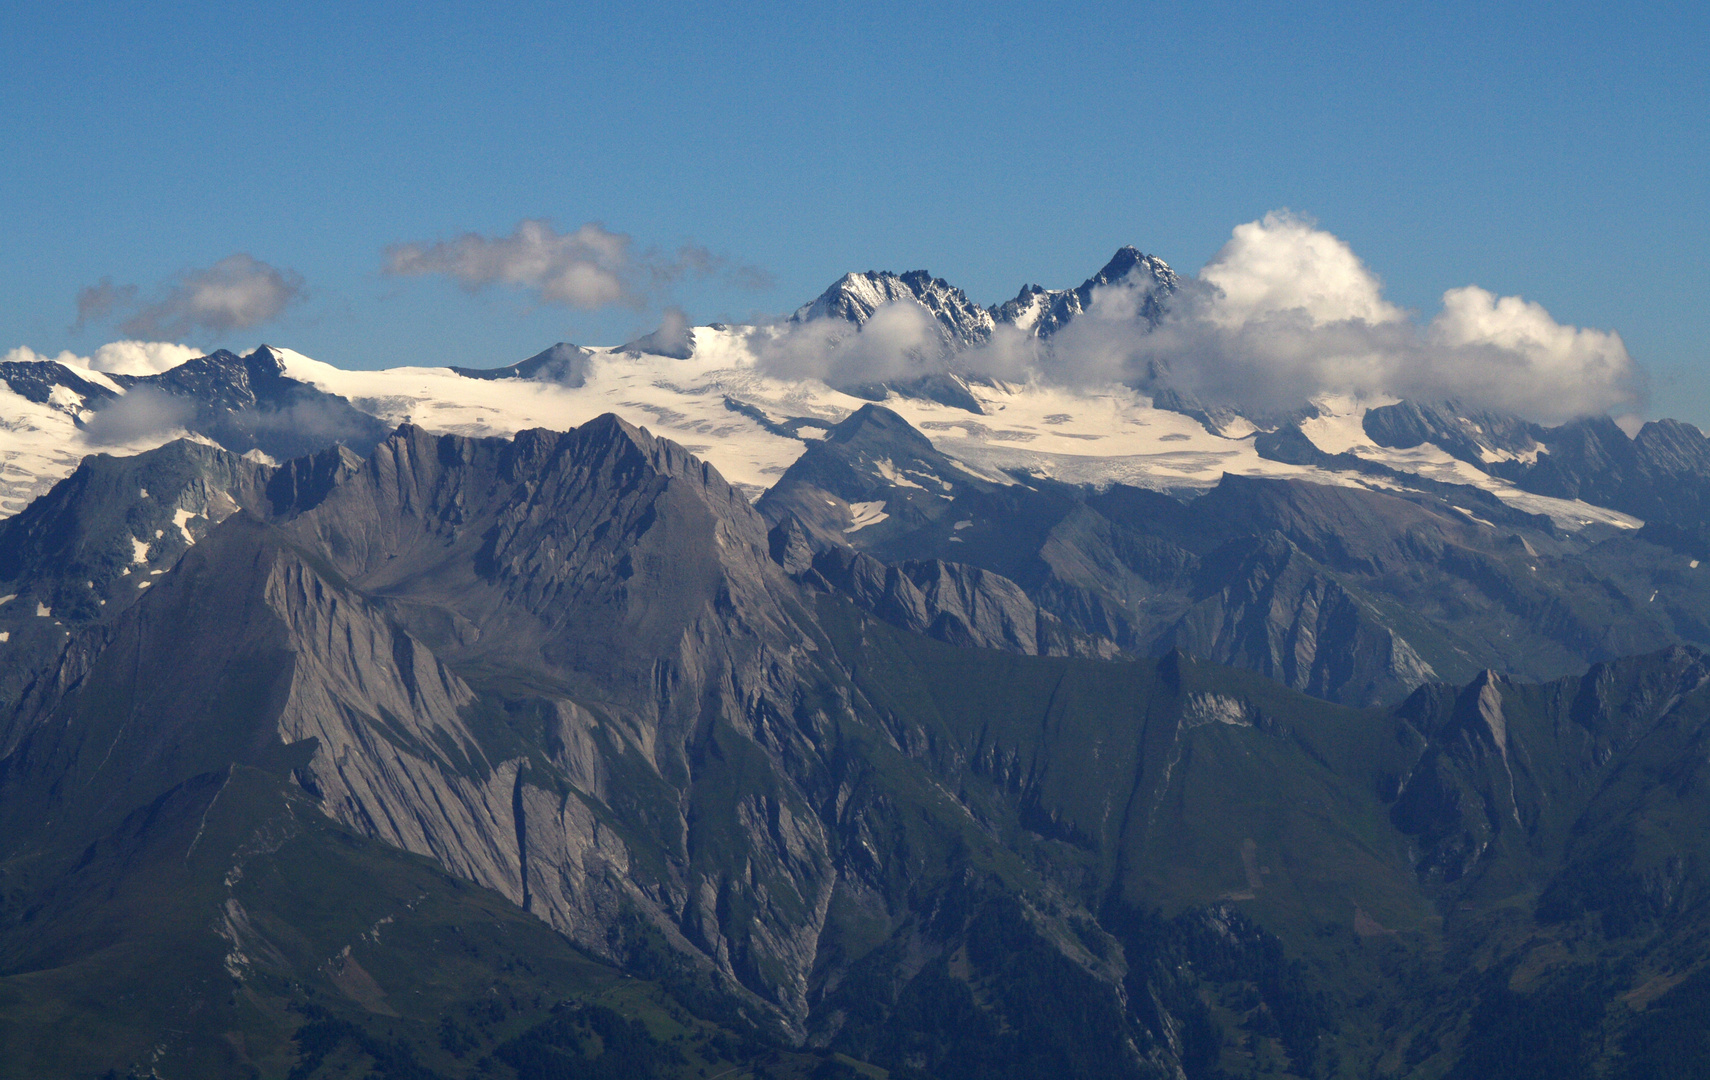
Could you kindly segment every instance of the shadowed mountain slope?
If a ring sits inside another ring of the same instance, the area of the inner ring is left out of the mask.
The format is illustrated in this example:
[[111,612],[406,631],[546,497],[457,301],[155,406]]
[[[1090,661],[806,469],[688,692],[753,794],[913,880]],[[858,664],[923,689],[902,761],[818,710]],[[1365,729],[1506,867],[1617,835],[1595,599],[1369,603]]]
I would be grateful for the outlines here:
[[[1114,663],[1092,658],[1110,643],[1067,627],[998,572],[930,561],[886,567],[868,555],[814,544],[793,515],[775,526],[687,450],[609,416],[569,432],[474,440],[401,427],[362,462],[341,451],[246,474],[227,457],[180,449],[180,492],[226,491],[237,509],[197,532],[127,605],[98,606],[18,698],[0,768],[0,1035],[36,1061],[190,1074],[232,1067],[292,1075],[532,1075],[534,1055],[639,1054],[627,1074],[839,1075],[838,1069],[945,1078],[1439,1075],[1522,1037],[1524,1009],[1566,994],[1619,1034],[1631,1023],[1617,1002],[1690,973],[1709,871],[1694,839],[1710,807],[1690,768],[1710,721],[1703,655],[1678,647],[1537,687],[1486,672],[1460,688],[1428,682],[1395,708],[1354,710],[1176,650]],[[1361,494],[1233,481],[1194,505],[1125,490],[1084,498],[968,471],[870,414],[875,433],[843,432],[827,471],[877,464],[956,496],[899,507],[896,545],[964,520],[939,511],[971,492],[1000,506],[1065,508],[1017,565],[1091,566],[1099,528],[1139,582],[1170,567],[1223,583],[1172,624],[1224,642],[1264,637],[1245,623],[1286,597],[1312,597],[1325,625],[1383,626],[1379,603],[1347,586],[1502,549],[1460,516],[1392,499],[1361,533]],[[28,538],[117,511],[130,480],[101,485],[101,462],[0,543],[28,563]],[[130,986],[179,985],[139,1004],[100,991],[103,969]],[[1470,1014],[1461,987],[1503,969],[1517,974],[1478,993]],[[1631,963],[1594,981],[1582,968],[1606,953]],[[1349,663],[1395,646],[1372,629]],[[617,968],[660,981],[623,991]],[[1342,679],[1326,655],[1306,678]],[[1230,583],[1278,582],[1269,598]],[[164,1027],[215,1036],[160,1041]]]
[[1039,608],[1074,630],[1108,640],[1133,655],[1159,655],[1174,647],[1264,673],[1302,691],[1355,705],[1397,701],[1414,687],[1437,678],[1464,680],[1487,666],[1521,678],[1552,678],[1594,662],[1682,643],[1710,644],[1710,581],[1692,573],[1687,558],[1644,537],[1563,534],[1539,517],[1495,510],[1447,484],[1437,493],[1228,475],[1213,489],[1190,500],[1115,484],[1097,493],[1032,477],[984,475],[938,451],[898,415],[875,405],[864,408],[812,445],[757,505],[775,526],[794,518],[811,549],[851,548],[887,563],[939,560],[1001,574]]

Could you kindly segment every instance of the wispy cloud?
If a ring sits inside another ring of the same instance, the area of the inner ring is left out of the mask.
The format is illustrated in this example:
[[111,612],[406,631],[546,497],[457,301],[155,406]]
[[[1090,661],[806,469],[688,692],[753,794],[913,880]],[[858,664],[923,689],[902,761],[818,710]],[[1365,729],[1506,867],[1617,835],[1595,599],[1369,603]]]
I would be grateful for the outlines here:
[[109,277],[79,291],[76,298],[77,318],[74,331],[88,324],[125,316],[121,331],[137,339],[178,338],[198,333],[222,335],[268,323],[305,298],[303,278],[292,270],[277,268],[244,253],[236,253],[206,268],[186,270],[159,290],[152,302],[138,304],[141,290],[135,284],[115,284]]
[[88,323],[104,321],[116,311],[134,305],[139,288],[135,285],[115,285],[109,277],[103,277],[97,284],[85,287],[79,291],[76,298],[77,318],[72,328],[73,332],[81,331]]
[[916,377],[945,369],[950,360],[937,319],[921,304],[907,300],[881,304],[859,328],[835,317],[758,329],[753,340],[759,367],[766,373],[785,378],[815,378],[840,387]]
[[182,429],[194,413],[194,403],[185,398],[171,396],[146,386],[141,386],[94,412],[85,425],[84,436],[89,444],[97,446],[123,445],[139,440]]
[[771,277],[758,268],[736,264],[700,245],[686,244],[669,253],[652,248],[637,251],[630,235],[610,231],[598,223],[587,223],[568,233],[559,233],[547,219],[530,219],[520,222],[509,236],[491,237],[469,232],[449,240],[392,244],[385,249],[384,273],[403,277],[445,276],[474,292],[493,285],[507,285],[534,293],[542,302],[586,310],[618,306],[641,308],[661,299],[673,285],[685,279],[719,277],[740,288],[769,288]]

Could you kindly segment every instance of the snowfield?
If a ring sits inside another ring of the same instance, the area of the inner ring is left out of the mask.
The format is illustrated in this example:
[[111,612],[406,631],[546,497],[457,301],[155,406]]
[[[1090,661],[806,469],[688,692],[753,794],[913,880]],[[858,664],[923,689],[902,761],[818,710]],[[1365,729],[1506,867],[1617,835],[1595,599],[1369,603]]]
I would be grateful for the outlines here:
[[[447,368],[340,369],[288,349],[273,349],[289,376],[347,400],[391,425],[409,421],[430,430],[470,436],[507,436],[528,428],[568,429],[611,411],[704,457],[751,499],[759,496],[828,428],[868,402],[817,380],[781,379],[760,369],[756,355],[771,329],[713,326],[693,328],[693,355],[685,360],[611,348],[591,348],[582,386],[529,378],[474,379]],[[1094,487],[1119,483],[1170,491],[1210,488],[1225,474],[1284,477],[1380,489],[1397,486],[1381,478],[1266,460],[1255,451],[1252,425],[1239,422],[1218,435],[1190,416],[1153,407],[1149,399],[1129,388],[1074,389],[1046,384],[972,382],[967,388],[984,413],[891,392],[884,403],[975,474],[1008,483],[1011,470]],[[95,445],[73,417],[88,415],[74,393],[38,405],[0,384],[0,517],[14,514],[70,472],[89,453],[133,454],[187,435],[181,430],[160,431],[117,445]],[[1591,505],[1528,494],[1427,444],[1404,452],[1375,445],[1359,422],[1366,409],[1389,401],[1341,399],[1318,401],[1320,414],[1301,425],[1309,439],[1328,454],[1348,453],[1432,480],[1477,486],[1522,510],[1548,515],[1569,531],[1594,523],[1637,529],[1638,519]],[[99,373],[73,367],[78,376],[120,389]]]

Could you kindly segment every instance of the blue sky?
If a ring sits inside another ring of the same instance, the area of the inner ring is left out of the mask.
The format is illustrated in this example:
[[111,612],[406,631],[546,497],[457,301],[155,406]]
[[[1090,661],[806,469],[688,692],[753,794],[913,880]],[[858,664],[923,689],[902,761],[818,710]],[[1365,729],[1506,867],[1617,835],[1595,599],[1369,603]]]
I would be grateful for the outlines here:
[[[272,341],[345,366],[509,363],[560,339],[611,345],[656,326],[667,303],[700,322],[788,312],[847,270],[930,268],[986,304],[1009,298],[1024,281],[1073,286],[1128,242],[1193,273],[1225,245],[1234,226],[1287,207],[1341,238],[1383,281],[1388,301],[1432,317],[1446,289],[1473,284],[1540,303],[1561,323],[1618,331],[1651,378],[1650,411],[1710,424],[1710,19],[1699,5],[1573,5],[946,4],[750,5],[729,14],[663,4],[600,5],[29,5],[3,0],[0,24],[0,346],[85,352],[122,334],[124,304],[76,326],[78,292],[107,279],[162,329],[205,347]],[[471,292],[440,276],[387,276],[387,247],[510,233],[525,219],[545,219],[566,234],[591,221],[628,238],[637,265],[680,267],[685,244],[711,254],[713,271],[651,284],[624,302],[584,311],[501,284]],[[254,326],[188,326],[159,304],[173,283],[239,254],[285,273],[292,303]]]

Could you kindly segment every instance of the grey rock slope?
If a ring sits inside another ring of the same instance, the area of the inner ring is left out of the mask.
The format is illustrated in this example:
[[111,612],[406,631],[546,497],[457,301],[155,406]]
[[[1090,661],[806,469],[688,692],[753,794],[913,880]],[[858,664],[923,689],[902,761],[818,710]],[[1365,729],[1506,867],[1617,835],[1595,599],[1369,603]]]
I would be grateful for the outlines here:
[[109,401],[116,397],[112,390],[95,382],[84,379],[62,364],[56,362],[9,361],[0,363],[0,379],[14,392],[32,402],[51,405],[74,412],[88,404]]
[[869,405],[812,446],[757,505],[774,524],[794,519],[813,549],[851,548],[891,564],[938,560],[976,566],[1014,583],[1035,605],[1077,631],[1110,641],[1133,654],[1158,655],[1174,647],[1262,672],[1300,690],[1355,705],[1392,701],[1432,678],[1465,679],[1488,667],[1522,678],[1552,678],[1591,663],[1683,642],[1710,643],[1710,595],[1683,555],[1643,538],[1560,535],[1547,520],[1508,509],[1451,484],[1387,491],[1231,476],[1202,496],[1185,501],[1119,485],[1094,494],[1031,478],[982,476],[942,454],[894,413]]
[[74,473],[19,514],[0,523],[0,641],[0,753],[8,746],[21,699],[82,628],[110,622],[147,593],[193,544],[242,506],[262,506],[271,468],[215,447],[181,440],[134,457],[90,456]]
[[[202,535],[122,613],[83,626],[20,704],[0,770],[0,859],[16,857],[48,820],[63,840],[109,832],[138,807],[240,762],[287,760],[294,780],[335,821],[497,891],[599,955],[621,961],[650,936],[713,973],[752,1013],[801,1036],[835,1039],[848,1023],[839,987],[854,968],[894,989],[916,976],[905,955],[951,948],[967,919],[920,921],[948,896],[1013,895],[1003,923],[1120,1021],[1109,1047],[1127,1075],[1169,1061],[1174,1051],[1122,1017],[1120,973],[1080,944],[1045,879],[1001,859],[986,840],[946,861],[928,851],[962,851],[984,828],[903,746],[917,721],[893,718],[862,689],[835,634],[852,631],[849,614],[797,586],[769,554],[764,520],[706,464],[609,416],[569,433],[527,432],[513,440],[469,440],[402,428],[359,465],[339,451],[251,477],[241,494],[259,510],[235,511]],[[942,566],[916,568],[909,595],[960,619],[966,646],[990,637],[1048,652],[1052,622],[977,574]],[[62,492],[74,504],[88,483]]]
[[[773,531],[773,548],[786,566],[799,565],[803,580],[849,600],[895,626],[953,645],[1011,651],[1028,655],[1114,658],[1120,653],[1114,642],[1070,629],[1062,620],[1036,606],[1019,586],[998,574],[962,564],[931,560],[889,565],[852,549],[833,547],[813,551],[793,517]],[[795,564],[800,552],[808,557]]]
[[[1700,838],[1710,813],[1691,772],[1710,712],[1703,655],[1678,648],[1532,688],[1488,671],[1462,687],[1429,682],[1395,709],[1354,711],[1183,653],[1111,663],[1008,576],[964,562],[898,561],[819,541],[791,514],[775,525],[683,448],[607,416],[570,432],[470,440],[401,427],[363,461],[338,449],[273,470],[198,447],[177,447],[183,498],[226,496],[237,509],[185,537],[170,566],[120,610],[80,625],[19,700],[0,761],[0,957],[11,954],[41,896],[66,894],[82,851],[191,789],[207,793],[201,821],[243,769],[272,769],[333,821],[494,890],[593,953],[622,965],[671,956],[783,1037],[934,1076],[1182,1077],[1213,1064],[1323,1075],[1336,1055],[1371,1065],[1391,1038],[1461,1030],[1447,990],[1478,973],[1461,955],[1518,963],[1528,948],[1500,919],[1520,919],[1546,937],[1600,919],[1599,940],[1636,958],[1633,979],[1663,978],[1699,929]],[[1458,513],[1316,486],[1233,480],[1191,505],[1123,489],[1091,497],[979,477],[926,450],[876,411],[849,430],[819,481],[882,459],[899,475],[954,484],[940,504],[1067,508],[1017,560],[1101,600],[1106,615],[1181,607],[1164,625],[1278,677],[1326,686],[1409,664],[1390,603],[1422,567],[1449,567],[1527,602],[1499,555],[1514,546]],[[112,512],[96,465],[18,543]],[[885,543],[904,546],[943,523],[925,501]],[[260,951],[273,927],[205,929]],[[1401,994],[1392,985],[1396,955],[1432,993]],[[1266,1016],[1267,1044],[1225,1038]],[[1152,593],[1094,592],[1095,575]],[[1462,1045],[1449,1038],[1432,1068],[1445,1071]],[[232,960],[233,993],[250,977]]]

